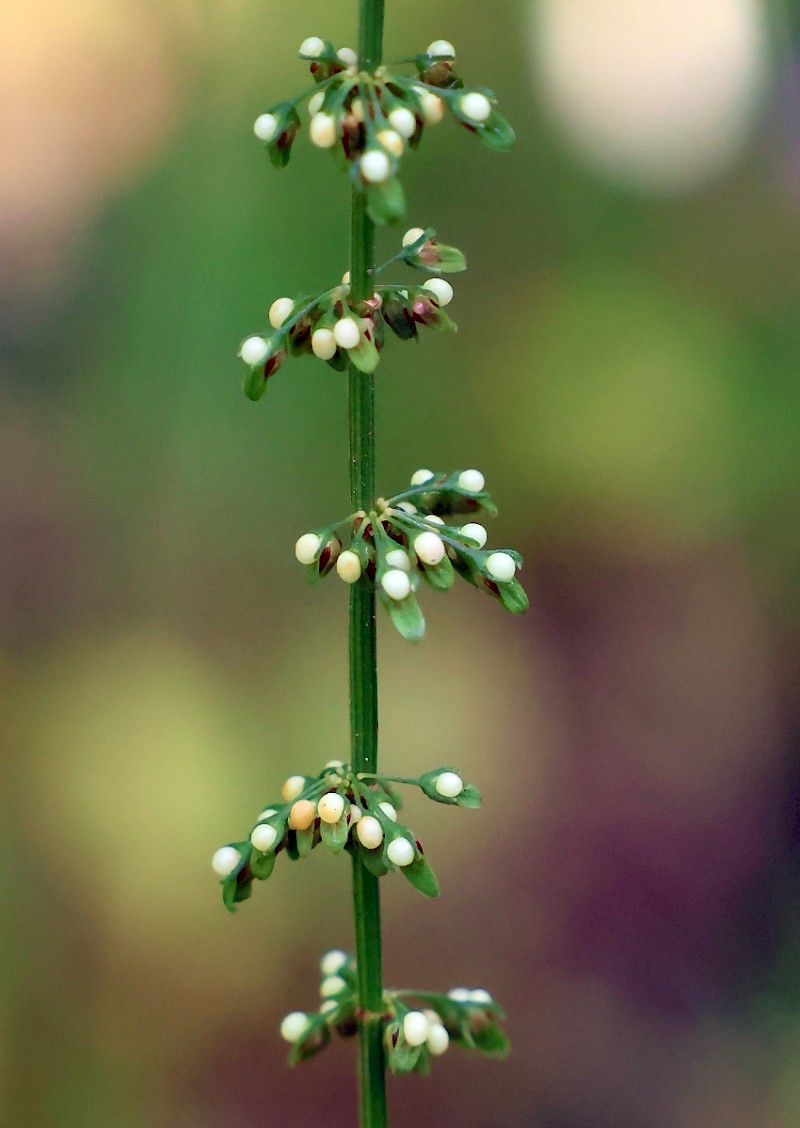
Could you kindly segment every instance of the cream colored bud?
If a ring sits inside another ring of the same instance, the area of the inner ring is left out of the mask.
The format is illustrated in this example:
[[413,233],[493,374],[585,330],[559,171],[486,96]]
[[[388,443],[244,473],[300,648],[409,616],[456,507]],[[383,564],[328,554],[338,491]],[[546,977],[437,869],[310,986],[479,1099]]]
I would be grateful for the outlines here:
[[344,811],[345,801],[343,797],[336,793],[328,793],[320,798],[317,809],[321,820],[330,824],[334,824],[339,821]]
[[396,837],[387,847],[387,856],[391,862],[399,867],[404,867],[409,865],[413,862],[415,855],[414,847],[410,841],[404,837]]
[[422,562],[431,566],[437,566],[445,556],[445,546],[441,537],[433,531],[426,531],[418,535],[414,540],[413,545],[415,553]]
[[347,46],[340,48],[337,52],[337,56],[345,66],[354,67],[358,65],[358,56],[355,50]]
[[406,1041],[410,1046],[419,1046],[425,1043],[428,1037],[430,1028],[429,1020],[422,1011],[408,1011],[403,1018],[403,1034]]
[[313,144],[319,148],[326,149],[333,147],[337,139],[337,126],[336,119],[331,115],[319,111],[312,118],[309,125],[309,135]]
[[231,846],[223,846],[216,851],[212,857],[211,865],[214,872],[223,879],[229,877],[239,864],[241,860],[241,855],[235,847]]
[[359,161],[359,169],[362,179],[368,183],[383,183],[390,178],[392,171],[392,164],[387,154],[380,150],[372,149],[364,153]]
[[319,37],[307,37],[301,44],[299,50],[300,55],[307,58],[316,58],[320,56],[324,50],[325,46],[324,40]]
[[464,94],[459,101],[459,108],[465,117],[477,123],[483,123],[488,119],[492,111],[492,107],[488,98],[484,94],[474,91]]
[[443,101],[441,98],[422,87],[415,87],[414,89],[419,99],[422,115],[425,123],[430,125],[440,123],[444,116],[445,109]]
[[385,555],[386,562],[391,568],[409,572],[411,568],[411,562],[407,553],[402,549],[397,548],[390,551]]
[[239,353],[242,360],[247,364],[251,366],[259,364],[266,359],[269,354],[270,347],[267,341],[263,338],[259,336],[251,336],[245,340],[241,346]]
[[305,533],[297,541],[295,545],[295,554],[297,561],[305,565],[309,565],[315,562],[322,545],[322,538],[318,535],[314,533]]
[[424,283],[422,288],[432,293],[436,298],[438,305],[442,307],[449,305],[453,298],[454,294],[453,287],[445,279],[439,278],[432,278]]
[[312,117],[320,112],[325,98],[325,90],[319,90],[311,96],[308,103],[308,111],[310,116]]
[[269,320],[272,327],[278,329],[291,314],[294,308],[294,303],[290,297],[282,297],[275,300],[272,304],[269,310]]
[[397,107],[389,113],[388,119],[393,129],[403,138],[407,140],[411,138],[416,131],[417,125],[417,120],[415,114],[409,109],[405,107]]
[[263,824],[255,827],[251,833],[250,840],[253,847],[263,853],[265,853],[272,848],[276,841],[278,836],[276,828],[269,824]]
[[337,974],[325,977],[320,986],[320,994],[325,998],[329,998],[337,995],[346,989],[347,985],[346,980]]
[[379,822],[374,816],[368,815],[363,815],[356,824],[356,834],[361,844],[368,849],[378,848],[383,840],[383,830]]
[[416,227],[407,230],[402,239],[402,246],[406,247],[414,243],[424,235],[425,232],[423,228]]
[[323,954],[320,960],[320,971],[325,978],[336,974],[344,967],[348,964],[349,960],[347,953],[340,949],[332,949]]
[[391,569],[382,576],[380,583],[385,593],[392,599],[396,601],[401,601],[409,595],[411,590],[411,585],[409,577],[404,571],[397,569]]
[[253,128],[256,137],[263,142],[269,142],[274,137],[277,130],[278,124],[277,118],[272,113],[263,113],[255,120]]
[[460,474],[458,480],[458,484],[461,489],[467,492],[476,493],[480,493],[485,488],[485,479],[483,474],[479,471],[475,469],[467,469]]
[[299,796],[305,788],[306,784],[306,778],[301,775],[294,775],[287,778],[282,787],[281,794],[285,802],[290,802]]
[[397,158],[401,157],[404,151],[405,147],[402,136],[395,129],[384,129],[377,133],[377,139],[384,149],[385,149]]
[[393,804],[392,804],[387,801],[382,801],[378,806],[391,821],[396,822],[397,820],[397,811]]
[[339,576],[343,581],[349,584],[353,584],[360,578],[362,571],[362,566],[358,555],[350,550],[345,550],[338,557],[336,563],[336,569]]
[[485,562],[486,571],[491,575],[493,579],[501,581],[509,581],[514,577],[516,570],[516,565],[514,560],[509,554],[502,552],[495,552],[488,557]]
[[295,1043],[301,1040],[307,1032],[309,1028],[309,1021],[307,1015],[299,1011],[294,1011],[285,1016],[280,1025],[280,1032],[282,1037],[288,1042]]
[[442,796],[448,798],[456,798],[463,790],[464,786],[463,781],[457,773],[450,771],[446,771],[439,774],[436,778],[434,786],[436,791]]
[[421,468],[413,473],[410,481],[412,486],[422,485],[433,479],[435,476],[434,472],[426,468]]
[[333,330],[336,343],[340,348],[349,349],[356,348],[361,339],[361,332],[359,324],[355,319],[348,317],[344,317],[336,322]]
[[307,799],[300,799],[295,802],[291,808],[288,819],[288,824],[291,829],[298,830],[304,830],[309,828],[314,821],[316,816],[316,807],[314,803]]
[[432,57],[438,58],[455,59],[455,47],[448,41],[441,39],[432,42],[427,49],[427,54]]
[[448,1048],[450,1040],[448,1032],[440,1020],[436,1022],[431,1022],[426,1044],[430,1053],[435,1056],[439,1056],[444,1053]]
[[483,548],[488,538],[487,531],[484,526],[478,523],[468,523],[461,527],[461,532],[468,537],[477,542],[479,548]]
[[323,360],[329,360],[335,355],[337,348],[335,337],[333,331],[329,328],[322,327],[317,329],[312,335],[311,344],[314,355]]

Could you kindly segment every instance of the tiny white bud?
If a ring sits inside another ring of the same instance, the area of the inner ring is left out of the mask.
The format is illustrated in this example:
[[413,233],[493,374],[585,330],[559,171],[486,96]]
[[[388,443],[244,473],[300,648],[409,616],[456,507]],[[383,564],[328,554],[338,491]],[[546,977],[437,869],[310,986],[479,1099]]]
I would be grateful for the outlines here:
[[384,129],[377,133],[377,139],[382,146],[384,148],[394,156],[398,158],[403,154],[405,147],[403,139],[399,132],[393,129]]
[[387,154],[379,150],[373,149],[365,152],[359,161],[359,168],[362,179],[369,183],[382,183],[388,180],[392,172],[392,164]]
[[272,304],[269,310],[269,320],[272,327],[278,329],[291,314],[294,307],[294,303],[290,297],[282,297],[275,300]]
[[435,515],[425,515],[424,519],[426,522],[436,524],[440,526],[444,526],[444,519],[439,516],[434,514]]
[[419,99],[423,118],[426,124],[437,124],[443,119],[445,110],[444,104],[441,98],[422,87],[413,87]]
[[408,501],[402,501],[397,504],[396,508],[401,510],[406,513],[412,515],[417,514],[417,507]]
[[287,1042],[294,1043],[302,1039],[309,1027],[309,1021],[307,1015],[299,1011],[294,1011],[285,1016],[280,1025],[280,1031],[281,1035]]
[[223,846],[216,851],[212,857],[211,865],[213,870],[219,876],[225,878],[229,876],[235,869],[241,860],[241,856],[238,850],[232,846]]
[[326,999],[319,1008],[320,1013],[327,1016],[337,1011],[338,1007],[337,1001],[333,999]]
[[456,798],[463,790],[464,786],[463,781],[457,773],[450,771],[444,771],[435,779],[435,789],[441,796],[449,798]]
[[262,811],[257,818],[256,822],[260,822],[272,817],[277,813],[276,808],[271,807]]
[[461,527],[461,532],[478,543],[478,547],[483,548],[488,538],[488,533],[484,526],[478,523],[468,523]]
[[345,802],[343,797],[336,793],[328,793],[320,798],[317,809],[321,820],[330,824],[334,824],[338,822],[344,812]]
[[253,847],[263,853],[266,853],[274,845],[278,835],[276,828],[269,824],[263,824],[255,827],[251,833],[250,840]]
[[420,238],[424,235],[424,229],[418,227],[414,227],[406,231],[402,240],[402,244],[404,247],[416,242]]
[[415,854],[414,848],[411,842],[404,837],[397,837],[387,846],[387,856],[394,864],[400,867],[404,867],[410,864],[414,860]]
[[276,117],[270,113],[263,113],[255,120],[253,128],[256,136],[259,140],[266,142],[270,141],[276,133],[278,122]]
[[337,995],[347,987],[347,982],[340,976],[335,974],[324,978],[320,986],[320,993],[323,997],[328,998]]
[[311,96],[308,103],[308,111],[310,116],[312,117],[320,111],[324,102],[325,96],[325,90],[319,90]]
[[335,323],[333,331],[336,343],[340,348],[351,349],[356,348],[361,339],[361,331],[358,322],[353,318],[347,317],[343,317]]
[[319,37],[307,37],[301,44],[299,50],[299,55],[309,58],[318,58],[325,48],[325,42]]
[[492,111],[492,106],[488,98],[483,94],[479,92],[473,91],[462,96],[459,101],[459,106],[464,116],[477,123],[481,123],[487,120]]
[[409,577],[404,571],[397,569],[391,569],[385,573],[381,579],[381,585],[385,593],[392,599],[397,601],[401,601],[409,595],[411,588]]
[[475,1004],[482,1005],[490,1005],[493,1001],[491,994],[484,989],[475,989],[470,992],[470,1001]]
[[431,1022],[429,1033],[426,1041],[429,1052],[434,1056],[438,1056],[446,1052],[450,1041],[448,1032],[444,1025],[439,1021],[435,1022]]
[[323,768],[333,768],[344,769],[346,765],[344,761],[340,759],[332,759],[327,761]]
[[396,822],[397,820],[397,812],[394,806],[387,801],[379,803],[379,807],[383,812],[391,821]]
[[440,536],[431,530],[420,534],[414,539],[413,547],[416,554],[422,562],[432,566],[438,565],[445,556],[445,546]]
[[516,565],[513,559],[509,554],[502,552],[495,552],[488,557],[485,562],[486,571],[496,580],[505,581],[511,580],[514,576],[516,571]]
[[350,286],[351,274],[349,270],[342,275],[341,283],[344,285]]
[[338,58],[347,66],[357,66],[358,62],[358,56],[355,50],[349,47],[342,47],[337,52]]
[[458,485],[462,490],[473,493],[479,493],[484,489],[485,483],[485,479],[483,475],[480,471],[473,469],[467,469],[460,474],[458,480]]
[[302,792],[306,785],[306,780],[304,776],[300,775],[294,775],[287,778],[282,787],[281,794],[285,802],[290,802],[297,798]]
[[336,119],[330,114],[318,112],[311,119],[309,126],[309,137],[314,145],[323,149],[329,149],[335,145],[337,138],[337,126]]
[[339,576],[343,581],[349,584],[353,584],[360,578],[362,571],[361,562],[357,554],[349,550],[345,550],[338,557],[336,563],[336,569]]
[[354,98],[350,107],[350,113],[358,123],[363,123],[365,119],[363,101],[359,98]]
[[362,845],[368,849],[373,849],[379,846],[383,840],[383,830],[379,822],[374,816],[368,815],[363,815],[357,823],[356,830],[357,837]]
[[295,554],[296,558],[301,564],[308,565],[314,563],[320,550],[322,543],[322,538],[318,535],[314,533],[305,533],[297,541],[295,547]]
[[470,1001],[471,993],[469,989],[459,987],[451,989],[448,993],[448,997],[455,1001],[463,1003]]
[[241,346],[239,353],[242,360],[250,366],[257,365],[267,358],[270,350],[270,346],[266,340],[259,336],[251,336],[245,340]]
[[410,481],[412,486],[422,485],[434,478],[435,476],[434,472],[426,468],[421,468],[413,473]]
[[411,1046],[419,1046],[426,1042],[430,1029],[430,1022],[424,1013],[420,1011],[408,1011],[403,1019],[403,1034],[407,1043]]
[[453,287],[445,279],[439,278],[433,278],[424,283],[422,288],[434,294],[440,307],[448,306],[453,298],[454,294]]
[[410,139],[416,131],[417,125],[417,121],[416,117],[412,111],[405,107],[397,107],[389,113],[388,120],[395,131],[404,139]]
[[401,570],[406,572],[410,571],[411,566],[411,562],[407,553],[402,549],[393,549],[386,554],[386,562],[391,568]]
[[293,804],[290,810],[287,822],[290,828],[296,830],[305,830],[309,828],[315,820],[316,814],[316,807],[314,803],[307,799],[298,799]]
[[323,360],[329,360],[335,355],[337,348],[335,337],[333,331],[329,328],[323,328],[316,329],[312,335],[311,344],[314,355]]
[[320,960],[320,971],[324,977],[335,975],[348,964],[348,957],[347,953],[340,949],[331,949],[323,954]]
[[427,54],[432,57],[437,58],[446,58],[455,59],[455,47],[448,41],[441,39],[432,42],[427,49]]
[[363,812],[359,806],[352,804],[349,811],[349,821],[351,825],[357,823],[362,818]]

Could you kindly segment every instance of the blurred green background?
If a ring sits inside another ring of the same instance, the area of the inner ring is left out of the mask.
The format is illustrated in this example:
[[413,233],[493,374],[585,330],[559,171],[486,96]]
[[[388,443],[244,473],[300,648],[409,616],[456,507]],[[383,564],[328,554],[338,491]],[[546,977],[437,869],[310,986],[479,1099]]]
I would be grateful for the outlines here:
[[[432,904],[397,879],[383,885],[387,981],[396,984],[486,986],[507,1004],[514,1054],[499,1065],[448,1052],[429,1077],[389,1082],[395,1124],[496,1128],[794,1128],[800,1121],[800,868],[797,857],[800,429],[800,71],[793,48],[798,8],[753,0],[497,0],[493,3],[388,2],[388,59],[452,38],[465,79],[494,87],[520,141],[499,157],[446,121],[404,163],[410,225],[432,225],[471,260],[451,308],[461,333],[388,348],[377,375],[379,481],[396,491],[419,465],[481,467],[501,508],[490,537],[522,549],[532,612],[517,621],[468,588],[425,598],[430,637],[414,649],[380,623],[382,758],[385,768],[410,773],[452,760],[485,791],[477,814],[408,804],[444,887]],[[335,577],[309,591],[292,554],[297,535],[348,508],[344,380],[311,358],[287,364],[257,407],[242,396],[238,341],[263,327],[273,298],[330,284],[347,267],[347,192],[331,160],[300,139],[288,170],[274,172],[251,133],[255,115],[307,83],[295,49],[307,34],[353,44],[356,4],[270,0],[32,0],[3,8],[0,218],[0,660],[4,743],[1,1119],[12,1128],[344,1128],[354,1123],[354,1045],[342,1043],[290,1073],[276,1026],[287,1009],[314,1007],[319,952],[352,942],[347,866],[319,851],[301,866],[282,865],[235,917],[224,912],[208,859],[218,844],[240,837],[290,772],[314,770],[347,748],[346,598]],[[391,255],[402,232],[386,231],[378,249]]]

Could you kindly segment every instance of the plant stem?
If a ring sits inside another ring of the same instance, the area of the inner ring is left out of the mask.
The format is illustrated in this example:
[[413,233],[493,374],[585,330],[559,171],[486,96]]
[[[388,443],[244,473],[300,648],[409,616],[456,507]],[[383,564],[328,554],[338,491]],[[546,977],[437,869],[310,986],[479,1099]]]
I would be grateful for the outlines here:
[[[381,930],[379,882],[355,856],[353,860],[353,894],[359,1001],[364,1016],[360,1028],[359,1097],[361,1128],[385,1128],[387,1121],[383,1019]],[[377,768],[378,709],[377,694],[377,660],[374,582],[364,576],[350,588],[349,643],[351,763],[355,771],[375,772]],[[349,401],[350,492],[352,509],[372,510],[375,496],[374,391],[373,376],[362,373],[352,364],[348,368]],[[374,226],[367,215],[365,194],[352,190],[351,249],[351,296],[356,303],[372,295],[369,273],[374,264]],[[372,73],[381,62],[385,0],[359,0],[359,70]]]

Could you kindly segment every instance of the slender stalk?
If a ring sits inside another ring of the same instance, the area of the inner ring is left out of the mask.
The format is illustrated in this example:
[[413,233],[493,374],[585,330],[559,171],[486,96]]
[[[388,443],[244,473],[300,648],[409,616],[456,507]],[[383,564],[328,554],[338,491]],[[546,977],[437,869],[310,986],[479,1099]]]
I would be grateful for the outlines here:
[[[360,1029],[359,1096],[361,1128],[385,1128],[387,1119],[382,1010],[382,959],[379,882],[355,856],[353,860],[353,895],[359,998],[365,1016]],[[377,660],[374,583],[365,576],[351,587],[349,627],[351,762],[356,771],[376,772],[377,766],[378,717],[377,698]],[[349,365],[349,431],[351,508],[371,510],[375,497],[374,388],[373,377]],[[351,295],[356,302],[372,295],[369,273],[374,264],[374,226],[367,215],[365,195],[352,191],[351,250]],[[385,0],[359,0],[359,69],[371,73],[381,62]]]

